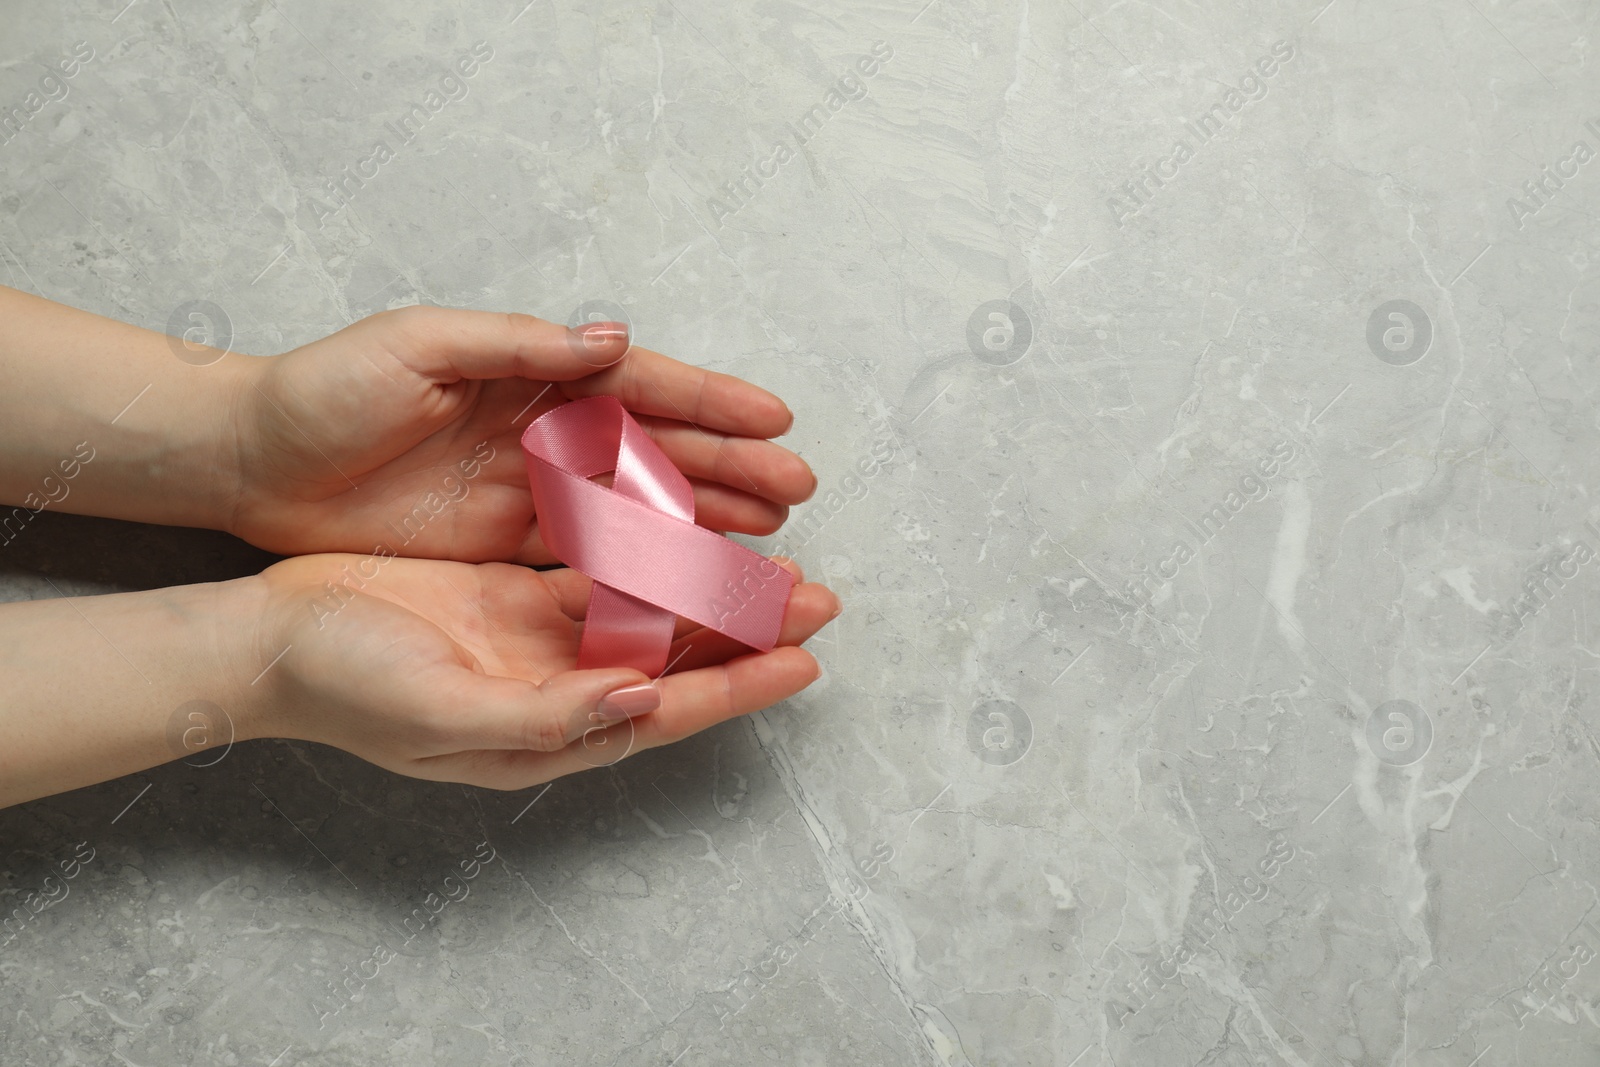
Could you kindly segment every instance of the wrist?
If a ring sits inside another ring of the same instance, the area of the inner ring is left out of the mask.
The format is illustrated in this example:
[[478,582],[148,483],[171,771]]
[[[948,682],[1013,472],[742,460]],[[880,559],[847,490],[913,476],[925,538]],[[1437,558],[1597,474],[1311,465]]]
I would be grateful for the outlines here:
[[229,353],[213,364],[197,367],[171,360],[146,395],[103,431],[108,445],[101,454],[128,459],[98,472],[116,479],[111,488],[123,497],[115,507],[101,512],[142,521],[232,532],[244,490],[243,441],[257,394],[253,387],[266,359]]
[[287,558],[241,584],[233,609],[242,621],[231,655],[240,666],[235,673],[234,698],[247,722],[240,736],[288,738],[330,744],[317,730],[321,717],[314,713],[314,685],[308,688],[304,673],[308,663],[318,660],[316,642],[327,639],[324,632],[331,617],[337,615],[345,601],[329,594],[335,583],[347,582],[339,571],[360,558],[337,554],[319,554]]
[[200,521],[185,523],[238,535],[239,516],[249,489],[246,456],[257,410],[262,402],[259,384],[271,359],[230,353],[216,364],[202,369],[207,375],[194,381],[186,407],[196,414],[199,431],[197,441],[190,446],[200,451],[203,466],[190,499]]
[[216,695],[210,699],[226,711],[231,724],[231,736],[238,741],[277,736],[276,724],[280,714],[276,701],[278,689],[269,682],[273,673],[282,667],[281,659],[288,644],[281,614],[275,607],[269,583],[260,575],[179,590],[208,598],[208,602],[191,613],[191,618],[209,628],[209,634],[193,636],[194,648],[205,650],[194,668],[211,682],[207,688]]

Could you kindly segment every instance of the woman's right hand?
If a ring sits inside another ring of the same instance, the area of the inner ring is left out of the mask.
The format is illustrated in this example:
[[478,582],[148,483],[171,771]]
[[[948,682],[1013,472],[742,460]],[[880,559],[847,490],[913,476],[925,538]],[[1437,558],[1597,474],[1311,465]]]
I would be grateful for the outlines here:
[[732,717],[759,710],[800,692],[820,675],[816,659],[798,646],[839,613],[839,600],[826,586],[804,582],[797,563],[778,561],[796,577],[777,648],[760,654],[680,618],[670,659],[672,672],[655,682],[633,669],[576,670],[579,630],[591,587],[590,579],[568,569],[541,571],[503,563],[470,564],[389,557],[319,555],[291,558],[264,571],[265,609],[254,643],[264,662],[287,650],[249,689],[247,735],[291,737],[334,745],[386,769],[418,778],[461,782],[497,789],[522,789],[588,767],[611,764],[634,751],[676,741]]

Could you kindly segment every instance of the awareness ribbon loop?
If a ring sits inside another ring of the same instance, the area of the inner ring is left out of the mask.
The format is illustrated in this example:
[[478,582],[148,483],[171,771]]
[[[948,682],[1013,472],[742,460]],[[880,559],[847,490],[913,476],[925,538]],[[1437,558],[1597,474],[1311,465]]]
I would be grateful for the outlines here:
[[[776,643],[794,577],[767,558],[694,523],[694,498],[689,482],[614,396],[598,396],[565,403],[535,420],[521,437],[541,538],[558,561],[594,579],[580,646],[578,668],[631,667],[655,678],[665,670],[677,614],[760,651],[770,650]],[[606,472],[616,472],[610,489],[589,479]]]

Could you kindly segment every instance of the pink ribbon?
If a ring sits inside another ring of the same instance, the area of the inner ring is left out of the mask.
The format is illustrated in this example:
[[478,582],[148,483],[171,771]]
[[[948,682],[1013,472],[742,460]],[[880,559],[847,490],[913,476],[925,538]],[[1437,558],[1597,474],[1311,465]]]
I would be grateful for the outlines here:
[[[677,614],[760,651],[775,646],[794,578],[770,560],[694,523],[694,502],[690,484],[614,396],[597,396],[563,404],[535,420],[521,437],[542,540],[559,561],[595,580],[580,643],[578,669],[629,666],[655,678],[665,670]],[[614,470],[610,489],[588,479]]]

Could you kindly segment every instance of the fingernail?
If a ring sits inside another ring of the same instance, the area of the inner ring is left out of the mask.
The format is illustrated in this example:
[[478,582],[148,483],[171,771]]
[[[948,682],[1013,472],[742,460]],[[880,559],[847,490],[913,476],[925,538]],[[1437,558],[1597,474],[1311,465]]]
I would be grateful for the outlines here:
[[586,346],[593,349],[602,348],[620,342],[626,347],[629,336],[629,327],[625,323],[610,321],[586,323],[575,328],[575,332],[581,336]]
[[600,701],[594,714],[597,721],[603,724],[616,723],[648,713],[657,709],[661,703],[660,692],[653,683],[646,683],[618,689],[610,693]]
[[837,618],[842,614],[843,608],[842,602],[840,602],[836,597],[836,605],[831,614],[830,615],[829,622]]
[[[785,436],[793,429],[795,422],[795,415],[791,410],[789,414],[788,421],[784,429],[779,436]],[[787,405],[785,405],[786,409],[787,411]]]

